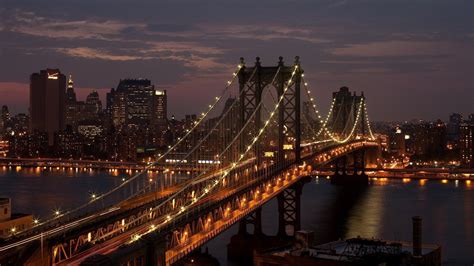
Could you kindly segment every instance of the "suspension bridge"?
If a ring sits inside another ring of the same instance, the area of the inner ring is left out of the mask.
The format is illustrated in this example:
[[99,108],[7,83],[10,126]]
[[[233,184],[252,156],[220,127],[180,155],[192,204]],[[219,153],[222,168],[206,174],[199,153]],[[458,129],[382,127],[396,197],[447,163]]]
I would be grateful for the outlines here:
[[[0,265],[78,265],[94,258],[121,253],[120,264],[153,265],[169,265],[178,261],[235,223],[246,223],[249,217],[258,216],[260,207],[276,196],[281,203],[279,226],[279,235],[292,235],[300,229],[299,184],[304,178],[311,175],[313,170],[326,165],[333,165],[335,172],[335,180],[366,182],[364,154],[371,149],[377,149],[378,145],[371,129],[364,95],[351,95],[346,87],[334,95],[327,115],[323,116],[319,110],[298,58],[290,65],[285,65],[281,56],[276,66],[262,66],[258,56],[253,66],[247,66],[242,58],[221,92],[208,106],[198,119],[188,126],[174,144],[141,171],[105,193],[91,195],[89,201],[80,206],[56,213],[51,218],[36,222],[32,228],[14,234],[0,243]],[[135,247],[141,247],[142,252],[128,252]],[[186,174],[178,177],[177,171],[187,169]],[[158,171],[158,175],[150,176],[151,171]]]

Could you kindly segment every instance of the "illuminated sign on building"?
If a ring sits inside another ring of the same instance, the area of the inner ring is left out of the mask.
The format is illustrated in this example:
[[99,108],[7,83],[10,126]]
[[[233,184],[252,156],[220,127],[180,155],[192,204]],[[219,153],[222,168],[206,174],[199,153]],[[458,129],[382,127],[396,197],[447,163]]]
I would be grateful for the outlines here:
[[274,157],[274,152],[265,152],[264,155],[264,157]]
[[292,150],[293,149],[293,145],[291,144],[284,144],[283,146],[283,150]]
[[155,95],[165,95],[165,91],[156,90],[155,93]]
[[55,72],[56,73],[49,73],[48,71],[47,75],[48,73],[48,79],[50,79],[57,80],[58,78],[59,73]]

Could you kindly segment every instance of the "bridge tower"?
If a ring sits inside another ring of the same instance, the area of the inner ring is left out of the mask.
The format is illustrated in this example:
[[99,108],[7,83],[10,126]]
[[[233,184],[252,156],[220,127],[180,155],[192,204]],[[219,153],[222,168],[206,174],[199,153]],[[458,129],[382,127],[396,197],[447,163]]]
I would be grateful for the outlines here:
[[[300,146],[301,140],[300,109],[300,91],[301,75],[303,71],[300,66],[299,57],[295,56],[295,61],[293,66],[284,66],[283,57],[279,56],[278,66],[264,67],[261,65],[260,58],[256,56],[256,61],[254,67],[245,67],[244,58],[240,58],[241,62],[242,68],[238,76],[239,80],[240,98],[240,123],[241,127],[247,123],[249,119],[252,119],[248,133],[244,135],[251,138],[262,124],[260,107],[256,110],[262,100],[262,94],[265,88],[272,87],[276,90],[278,99],[283,96],[278,112],[278,147],[276,153],[276,160],[279,166],[284,166],[285,159],[291,158],[298,162],[301,157],[301,150]],[[260,147],[256,144],[255,151],[258,162],[260,163],[263,157],[263,152]],[[292,75],[293,71],[296,71],[292,82],[284,94],[284,86],[288,86],[287,82]],[[252,118],[252,115],[255,110],[257,114]],[[249,143],[244,140],[243,143]]]

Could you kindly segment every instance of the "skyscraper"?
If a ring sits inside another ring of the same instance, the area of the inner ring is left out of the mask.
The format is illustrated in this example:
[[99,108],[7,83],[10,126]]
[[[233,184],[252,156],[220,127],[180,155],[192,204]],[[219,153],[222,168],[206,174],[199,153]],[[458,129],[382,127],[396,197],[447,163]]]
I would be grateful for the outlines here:
[[102,103],[99,96],[98,92],[95,90],[94,90],[87,96],[86,101],[86,105],[88,105],[91,110],[92,113],[99,114],[102,110]]
[[405,137],[404,133],[401,128],[397,126],[393,132],[391,132],[390,137],[389,135],[390,141],[389,146],[390,152],[394,153],[400,156],[404,155],[406,152],[406,148]]
[[143,125],[148,124],[152,124],[154,119],[164,119],[166,116],[166,91],[156,91],[150,80],[144,79],[125,79],[120,81],[116,91],[112,90],[107,96],[108,104],[111,104],[111,114],[113,123],[116,127],[125,124]]
[[473,168],[474,168],[474,123],[469,123],[469,121],[466,122],[461,124],[460,127],[460,146],[461,164],[466,167]]
[[74,89],[74,84],[71,75],[69,77],[67,89],[66,93],[65,114],[65,124],[70,126],[75,132],[79,123],[84,120],[97,120],[102,110],[102,104],[98,92],[94,90],[87,96],[86,101],[78,101]]
[[111,109],[112,124],[117,128],[125,124],[126,119],[127,115],[126,113],[127,111],[127,103],[126,92],[115,90],[117,91],[111,91],[111,99],[112,105],[110,109]]
[[135,124],[137,125],[149,123],[151,121],[152,105],[153,97],[155,94],[155,90],[153,85],[151,85],[151,81],[147,79],[124,79],[126,80],[121,80],[117,88],[117,92],[126,92],[127,103],[126,114],[126,120],[128,124]]
[[74,83],[72,79],[72,75],[69,75],[68,83],[67,87],[66,96],[66,100],[69,104],[69,102],[74,103],[76,102],[76,94],[74,90]]
[[447,137],[448,145],[453,148],[458,146],[460,129],[460,124],[461,124],[463,120],[462,115],[457,113],[454,113],[450,115],[448,124],[447,125]]
[[66,77],[61,73],[59,69],[47,69],[45,70],[41,70],[40,73],[33,73],[30,77],[30,105],[29,109],[30,117],[30,130],[47,132],[49,145],[54,145],[54,133],[64,129],[65,127],[65,103],[66,81]]
[[167,118],[167,95],[166,90],[157,90],[155,91],[154,100],[154,108],[153,112],[156,117],[156,119],[161,120],[166,120]]
[[81,112],[80,113],[81,106],[79,102],[77,102],[76,94],[74,90],[74,83],[72,79],[72,75],[69,75],[68,83],[67,88],[66,94],[65,113],[65,122],[66,126],[69,125],[73,128],[75,129],[77,126],[77,122]]
[[10,125],[10,119],[11,121],[10,113],[8,107],[9,106],[3,105],[2,108],[1,112],[0,125],[0,134],[2,134],[6,133],[7,130]]

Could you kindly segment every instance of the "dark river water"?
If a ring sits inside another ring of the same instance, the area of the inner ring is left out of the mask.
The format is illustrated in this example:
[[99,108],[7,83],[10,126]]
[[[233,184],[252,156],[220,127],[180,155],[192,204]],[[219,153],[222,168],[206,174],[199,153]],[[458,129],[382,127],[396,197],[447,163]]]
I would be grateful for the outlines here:
[[[327,179],[315,178],[304,186],[301,205],[302,209],[302,229],[314,231],[317,244],[339,239],[359,236],[380,238],[391,240],[404,240],[411,241],[411,217],[417,215],[423,217],[423,242],[442,244],[443,265],[474,265],[474,184],[467,184],[463,181],[451,181],[444,183],[437,181],[422,182],[415,180],[408,182],[397,180],[377,182],[362,190],[331,185]],[[111,174],[107,172],[38,171],[33,169],[23,169],[18,172],[14,169],[0,168],[0,197],[5,196],[12,198],[14,212],[32,213],[40,219],[49,217],[57,209],[64,210],[68,207],[76,206],[88,200],[91,192],[100,193],[119,184],[126,173]],[[226,246],[237,231],[237,226],[235,225],[207,244],[210,253],[224,265],[233,264],[226,259]],[[262,210],[263,232],[270,235],[276,234],[278,217],[276,200],[272,200]]]

